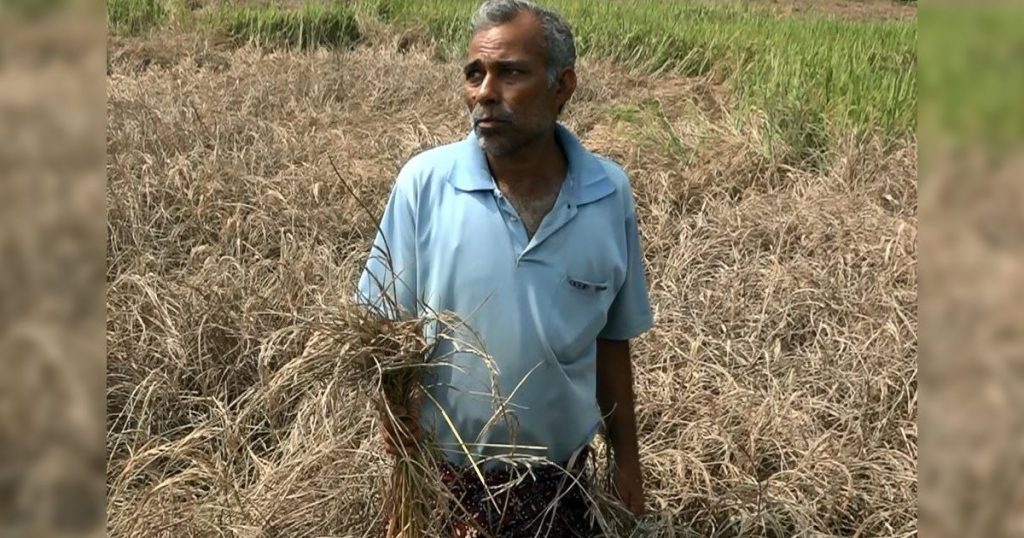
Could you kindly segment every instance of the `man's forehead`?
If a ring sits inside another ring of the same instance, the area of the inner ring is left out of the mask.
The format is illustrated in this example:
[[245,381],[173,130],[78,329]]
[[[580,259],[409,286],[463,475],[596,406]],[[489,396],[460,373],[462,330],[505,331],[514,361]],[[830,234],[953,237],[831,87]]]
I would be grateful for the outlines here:
[[528,60],[543,54],[542,29],[533,14],[523,13],[512,20],[479,31],[473,35],[468,48],[468,61],[481,60]]

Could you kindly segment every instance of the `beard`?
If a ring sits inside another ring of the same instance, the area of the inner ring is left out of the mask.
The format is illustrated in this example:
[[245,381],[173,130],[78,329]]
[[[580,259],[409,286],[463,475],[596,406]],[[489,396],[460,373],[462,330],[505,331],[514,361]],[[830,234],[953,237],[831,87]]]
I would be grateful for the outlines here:
[[[547,118],[536,116],[532,117],[518,114],[503,105],[493,109],[487,110],[477,107],[469,111],[469,122],[477,137],[479,145],[484,152],[493,157],[504,157],[510,155],[539,138],[552,126],[553,121]],[[483,118],[487,118],[501,121],[494,128],[482,128],[476,123]]]

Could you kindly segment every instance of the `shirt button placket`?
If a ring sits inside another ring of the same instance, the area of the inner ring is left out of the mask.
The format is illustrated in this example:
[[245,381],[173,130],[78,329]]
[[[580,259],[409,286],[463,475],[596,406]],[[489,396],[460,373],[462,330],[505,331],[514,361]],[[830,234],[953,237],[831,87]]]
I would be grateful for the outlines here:
[[506,216],[505,222],[512,241],[513,246],[516,250],[514,256],[517,261],[517,266],[521,253],[526,248],[520,236],[526,233],[519,224],[519,219],[514,210],[501,191],[496,189],[495,194],[499,208]]

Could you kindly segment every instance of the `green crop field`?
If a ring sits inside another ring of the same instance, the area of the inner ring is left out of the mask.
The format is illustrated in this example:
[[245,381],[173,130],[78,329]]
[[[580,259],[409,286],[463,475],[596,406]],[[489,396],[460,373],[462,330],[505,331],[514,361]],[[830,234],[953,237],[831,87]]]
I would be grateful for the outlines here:
[[[822,16],[781,18],[764,8],[746,4],[710,4],[640,0],[620,2],[594,2],[575,0],[550,2],[573,21],[581,53],[612,58],[627,66],[655,71],[669,70],[692,76],[713,73],[728,82],[740,111],[754,109],[763,112],[786,142],[813,152],[827,148],[830,141],[855,131],[880,133],[894,137],[906,136],[916,128],[916,23],[912,21],[844,21]],[[465,23],[475,2],[455,0],[398,1],[378,3],[376,11],[388,21],[424,23],[453,59],[464,51],[470,31]]]
[[[910,136],[916,128],[917,81],[916,72],[917,25],[915,20],[846,20],[825,16],[781,17],[758,5],[734,3],[661,2],[650,0],[611,2],[561,0],[551,3],[573,21],[580,54],[611,58],[625,65],[654,72],[667,70],[689,76],[711,74],[725,81],[733,92],[734,106],[740,118],[754,110],[768,119],[773,135],[798,150],[796,156],[821,159],[835,140],[849,136],[880,135],[890,140]],[[475,3],[470,0],[362,0],[345,3],[303,5],[290,8],[273,5],[243,5],[221,4],[198,15],[180,15],[189,11],[171,0],[111,0],[108,4],[108,19],[115,32],[136,33],[167,23],[176,11],[181,19],[237,39],[295,47],[348,46],[358,40],[357,14],[401,26],[425,25],[446,59],[457,59],[468,42],[468,17]]]

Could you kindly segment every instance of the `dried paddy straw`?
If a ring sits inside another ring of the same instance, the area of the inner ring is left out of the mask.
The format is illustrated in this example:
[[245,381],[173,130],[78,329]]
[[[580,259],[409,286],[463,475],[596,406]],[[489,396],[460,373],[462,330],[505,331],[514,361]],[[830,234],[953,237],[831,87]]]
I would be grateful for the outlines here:
[[[346,181],[378,212],[399,166],[415,153],[465,136],[465,120],[453,86],[461,66],[438,62],[427,48],[396,52],[397,35],[382,33],[377,45],[336,53],[217,48],[186,35],[157,35],[140,40],[109,39],[107,87],[107,348],[106,411],[107,535],[113,537],[266,537],[383,536],[382,496],[395,461],[381,453],[378,423],[366,391],[348,390],[345,367],[360,348],[355,323],[350,290],[366,260],[374,224],[333,176],[325,155],[333,155]],[[837,162],[827,170],[809,170],[787,158],[785,146],[768,146],[766,126],[737,127],[719,85],[669,74],[649,75],[584,56],[580,67],[588,74],[564,119],[589,149],[621,162],[633,181],[656,327],[635,342],[636,414],[649,515],[642,520],[649,534],[624,524],[608,537],[913,536],[917,533],[917,163],[915,142],[894,153],[856,139],[835,148]],[[30,438],[22,426],[9,439]],[[602,472],[607,458],[595,457],[594,466]]]
[[[340,380],[348,388],[370,394],[394,432],[404,435],[409,433],[396,409],[411,411],[420,405],[425,370],[448,366],[438,351],[439,344],[449,338],[457,351],[473,353],[487,364],[493,378],[498,373],[489,356],[450,337],[452,329],[463,325],[455,315],[447,312],[435,312],[425,304],[420,304],[418,310],[426,314],[409,316],[397,302],[394,289],[400,282],[385,239],[383,248],[373,247],[370,257],[380,260],[394,278],[384,281],[373,279],[370,285],[376,288],[370,304],[342,311],[321,321],[314,336],[307,345],[306,352],[312,357],[336,361]],[[411,451],[399,445],[387,493],[388,528],[386,536],[393,538],[413,538],[442,535],[452,507],[457,505],[440,478],[442,456],[432,437],[426,432]],[[331,166],[338,180],[356,200],[361,208],[374,223],[381,222],[346,181],[331,159]],[[499,410],[504,409],[497,391],[497,383],[492,381],[492,394]],[[471,462],[481,482],[483,476],[479,468]],[[335,350],[342,351],[343,360],[337,361]],[[442,410],[449,427],[455,427]]]
[[[310,362],[327,361],[337,369],[336,377],[344,388],[357,391],[385,404],[379,406],[383,420],[389,420],[396,431],[404,427],[393,408],[412,409],[421,386],[423,369],[431,366],[437,343],[425,337],[427,325],[437,320],[418,318],[403,320],[390,320],[369,309],[347,309],[317,323],[317,327],[303,354]],[[386,492],[389,522],[388,536],[405,537],[439,535],[446,516],[447,497],[437,474],[439,455],[429,438],[418,443],[416,450],[404,451],[397,455]],[[304,372],[298,378],[306,378],[309,372]]]

